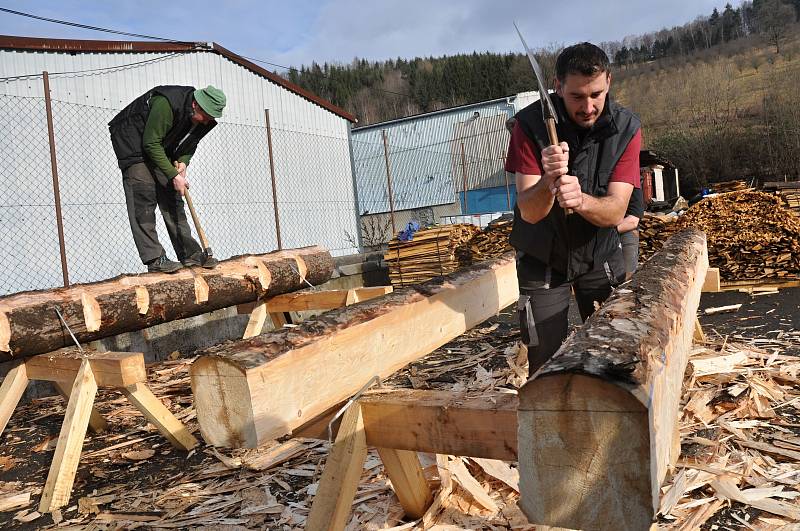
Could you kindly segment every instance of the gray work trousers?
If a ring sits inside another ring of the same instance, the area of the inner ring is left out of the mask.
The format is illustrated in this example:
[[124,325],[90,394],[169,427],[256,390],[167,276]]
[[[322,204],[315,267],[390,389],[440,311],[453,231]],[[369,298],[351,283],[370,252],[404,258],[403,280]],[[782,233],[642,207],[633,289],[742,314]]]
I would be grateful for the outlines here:
[[629,277],[635,272],[638,266],[639,246],[639,234],[637,229],[623,233],[620,233],[620,240],[623,247],[623,251],[626,275]]
[[128,215],[133,237],[141,260],[145,264],[165,254],[164,249],[159,242],[156,230],[155,210],[157,205],[161,213],[170,239],[178,260],[182,261],[195,253],[203,251],[192,235],[185,212],[183,198],[172,186],[170,180],[159,170],[150,168],[144,163],[137,163],[123,171],[123,181]]
[[584,322],[595,310],[596,305],[602,304],[610,295],[614,288],[625,280],[623,250],[619,249],[603,263],[581,276],[570,281],[566,280],[565,275],[531,257],[523,255],[517,257],[517,270],[520,292],[518,303],[518,314],[520,323],[521,341],[528,347],[529,375],[533,374],[553,356],[568,335],[568,312],[571,293],[574,292],[581,318]]

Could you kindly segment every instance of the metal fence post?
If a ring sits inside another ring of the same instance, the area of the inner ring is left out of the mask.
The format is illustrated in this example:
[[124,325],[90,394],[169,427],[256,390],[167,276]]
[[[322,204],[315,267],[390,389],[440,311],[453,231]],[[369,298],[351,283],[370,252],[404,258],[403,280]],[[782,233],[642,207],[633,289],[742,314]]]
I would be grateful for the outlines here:
[[282,250],[282,244],[280,224],[278,206],[276,184],[276,180],[274,168],[273,150],[271,134],[271,127],[269,113],[269,109],[265,109],[265,116],[268,145],[268,152],[270,168],[271,181],[274,213],[277,243],[278,250]]
[[463,184],[464,206],[463,213],[465,216],[468,212],[468,208],[467,189],[468,185],[466,164],[464,144],[463,141],[460,143],[462,164]]
[[65,247],[65,243],[60,196],[60,189],[58,177],[56,152],[50,91],[49,80],[49,76],[47,71],[43,71],[43,80],[49,143],[50,157],[56,217],[62,273],[64,288],[70,285]]
[[388,151],[388,143],[386,130],[382,130],[382,134],[384,147],[384,151],[386,170],[388,189],[390,211],[392,231],[392,236],[396,235],[395,216],[392,183]]
[[347,136],[350,166],[353,185],[354,204],[356,227],[356,238],[359,252],[363,252],[363,242],[362,225],[358,187],[359,182],[357,178],[353,150],[352,127],[352,123],[347,126]]

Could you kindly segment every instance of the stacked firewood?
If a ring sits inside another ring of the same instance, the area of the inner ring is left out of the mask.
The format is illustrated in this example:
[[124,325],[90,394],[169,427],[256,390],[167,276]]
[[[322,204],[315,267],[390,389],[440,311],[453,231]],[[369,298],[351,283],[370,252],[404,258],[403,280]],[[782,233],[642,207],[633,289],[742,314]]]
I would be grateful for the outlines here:
[[414,233],[412,241],[401,241],[395,238],[389,242],[389,248],[383,255],[388,267],[390,279],[393,285],[401,286],[423,282],[435,277],[449,274],[473,262],[469,241],[481,230],[472,224],[454,224],[420,230]]
[[497,257],[511,250],[511,246],[509,242],[509,238],[513,222],[513,217],[504,218],[494,221],[482,231],[476,234],[469,243],[473,261],[479,261]]
[[673,234],[678,231],[675,222],[676,216],[657,215],[650,213],[645,213],[639,224],[639,235],[640,261],[646,261],[662,248],[664,242]]
[[692,206],[685,214],[672,223],[666,223],[662,220],[645,217],[640,227],[640,249],[643,260],[652,255],[669,235],[684,228],[697,227],[705,231],[707,236],[710,266],[719,268],[722,280],[751,280],[767,278],[792,278],[800,275],[800,219],[795,212],[781,204],[780,198],[774,195],[753,191],[740,191],[709,197]]

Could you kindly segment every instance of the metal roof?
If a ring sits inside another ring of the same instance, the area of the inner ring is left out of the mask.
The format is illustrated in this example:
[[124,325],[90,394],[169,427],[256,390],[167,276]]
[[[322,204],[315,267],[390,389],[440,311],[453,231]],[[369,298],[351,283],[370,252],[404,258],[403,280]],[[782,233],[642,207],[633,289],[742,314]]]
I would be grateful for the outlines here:
[[440,114],[444,114],[466,110],[470,108],[484,106],[501,102],[511,102],[516,98],[515,94],[510,96],[504,97],[456,106],[429,112],[420,113],[399,118],[367,125],[353,129],[354,132],[367,130],[371,128],[383,127],[421,118],[432,117]]
[[269,71],[213,42],[159,42],[137,41],[112,41],[90,40],[56,39],[0,35],[0,49],[33,51],[110,53],[121,52],[127,53],[136,52],[190,52],[195,50],[212,51],[247,69],[353,123],[358,122],[354,116],[330,102]]

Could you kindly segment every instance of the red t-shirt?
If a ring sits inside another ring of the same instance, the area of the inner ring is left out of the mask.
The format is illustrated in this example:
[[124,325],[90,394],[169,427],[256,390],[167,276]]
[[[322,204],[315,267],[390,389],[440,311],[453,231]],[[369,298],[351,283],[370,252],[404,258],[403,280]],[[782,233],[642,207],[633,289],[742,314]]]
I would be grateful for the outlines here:
[[[512,173],[520,173],[528,175],[542,175],[542,171],[537,148],[533,142],[522,130],[517,122],[512,132],[506,161],[505,170]],[[640,167],[641,129],[639,129],[629,143],[613,170],[609,182],[625,182],[631,184],[636,188],[641,188]]]

